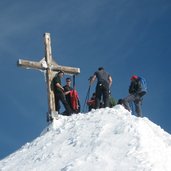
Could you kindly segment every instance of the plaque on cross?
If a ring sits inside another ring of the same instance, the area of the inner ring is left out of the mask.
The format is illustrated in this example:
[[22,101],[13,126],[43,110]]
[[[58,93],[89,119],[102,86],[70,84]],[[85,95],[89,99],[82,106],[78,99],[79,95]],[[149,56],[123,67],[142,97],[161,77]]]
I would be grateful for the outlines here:
[[19,59],[17,63],[17,64],[19,67],[23,67],[29,69],[34,69],[41,70],[46,72],[46,81],[47,87],[48,105],[48,117],[54,118],[54,115],[57,119],[58,115],[55,108],[55,102],[54,93],[51,85],[53,78],[53,73],[62,70],[64,73],[72,75],[76,75],[80,73],[80,68],[77,68],[65,66],[61,66],[59,65],[53,60],[51,46],[51,42],[50,33],[45,33],[44,36],[45,53],[45,57],[40,61],[38,62],[34,61],[26,60]]

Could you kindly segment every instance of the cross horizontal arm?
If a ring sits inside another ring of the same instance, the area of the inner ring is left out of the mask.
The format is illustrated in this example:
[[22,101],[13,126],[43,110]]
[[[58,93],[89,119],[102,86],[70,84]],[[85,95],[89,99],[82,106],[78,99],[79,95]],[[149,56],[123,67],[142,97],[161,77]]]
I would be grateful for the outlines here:
[[45,70],[46,68],[42,66],[42,63],[28,60],[23,60],[19,59],[17,62],[17,66],[26,68],[31,69],[36,69]]
[[52,69],[54,71],[58,71],[62,70],[63,72],[67,74],[76,75],[80,73],[80,68],[77,68],[65,66],[56,65],[58,66],[53,66]]
[[[80,73],[80,68],[77,68],[65,66],[61,66],[53,62],[53,64],[49,66],[45,65],[43,65],[47,63],[44,61],[37,62],[28,60],[23,60],[19,59],[17,63],[18,66],[30,69],[45,70],[48,68],[49,68],[53,71],[57,71],[56,72],[61,70],[65,73],[67,74],[76,75]],[[46,63],[43,63],[44,62]]]

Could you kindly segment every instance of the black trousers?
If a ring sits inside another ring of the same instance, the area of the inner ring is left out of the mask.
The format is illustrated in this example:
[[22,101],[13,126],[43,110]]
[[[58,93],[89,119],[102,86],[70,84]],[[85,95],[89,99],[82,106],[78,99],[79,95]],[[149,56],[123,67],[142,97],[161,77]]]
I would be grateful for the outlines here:
[[55,92],[55,102],[56,112],[57,110],[59,114],[60,112],[60,108],[61,108],[60,104],[60,100],[64,106],[64,107],[66,111],[65,110],[66,115],[68,115],[72,114],[72,110],[66,100],[66,98],[63,92]]
[[95,98],[96,102],[96,109],[100,108],[101,97],[103,96],[104,107],[109,107],[109,86],[107,85],[101,84],[103,83],[98,83],[96,87],[96,100]]

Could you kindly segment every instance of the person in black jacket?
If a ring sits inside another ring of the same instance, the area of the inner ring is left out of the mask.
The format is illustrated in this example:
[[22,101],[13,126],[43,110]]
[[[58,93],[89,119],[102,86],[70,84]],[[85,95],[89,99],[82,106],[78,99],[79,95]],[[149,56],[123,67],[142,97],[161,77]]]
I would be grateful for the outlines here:
[[64,93],[67,101],[71,108],[72,108],[71,99],[70,95],[70,91],[74,89],[71,87],[71,79],[70,78],[66,78],[66,85],[62,88],[64,88]]
[[130,103],[134,103],[135,107],[135,111],[138,117],[142,117],[142,111],[141,107],[143,98],[142,99],[141,89],[141,85],[139,79],[139,77],[135,75],[134,74],[131,78],[131,83],[129,87],[129,95],[123,99],[122,98],[122,103],[125,108],[129,111],[131,111],[130,104]]
[[101,96],[103,96],[103,99],[104,107],[109,107],[109,91],[112,84],[112,79],[111,75],[106,72],[103,67],[99,67],[98,69],[99,70],[95,72],[90,81],[90,85],[92,85],[97,78],[96,93],[96,100],[95,98],[96,109],[100,108]]
[[71,115],[73,113],[72,110],[67,102],[64,91],[64,87],[63,89],[61,82],[62,77],[63,79],[64,73],[65,72],[59,71],[55,76],[53,80],[54,89],[55,97],[55,102],[56,112],[57,110],[59,114],[60,112],[60,100],[64,106],[64,107],[66,111],[65,110],[65,115]]

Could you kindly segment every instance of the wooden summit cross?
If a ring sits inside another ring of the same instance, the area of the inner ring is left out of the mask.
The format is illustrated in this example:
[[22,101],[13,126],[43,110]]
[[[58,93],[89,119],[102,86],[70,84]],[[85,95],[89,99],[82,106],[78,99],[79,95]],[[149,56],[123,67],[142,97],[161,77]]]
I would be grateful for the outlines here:
[[39,62],[26,60],[19,59],[17,63],[17,64],[19,67],[23,67],[29,69],[34,69],[46,71],[46,80],[47,86],[48,104],[48,118],[52,119],[56,116],[57,117],[58,115],[55,108],[55,102],[54,93],[51,85],[53,77],[54,74],[52,73],[62,70],[64,73],[72,75],[76,75],[80,73],[80,68],[75,68],[71,67],[63,66],[58,65],[53,59],[52,57],[51,44],[50,33],[45,33],[44,35],[45,53],[45,57],[40,61]]

